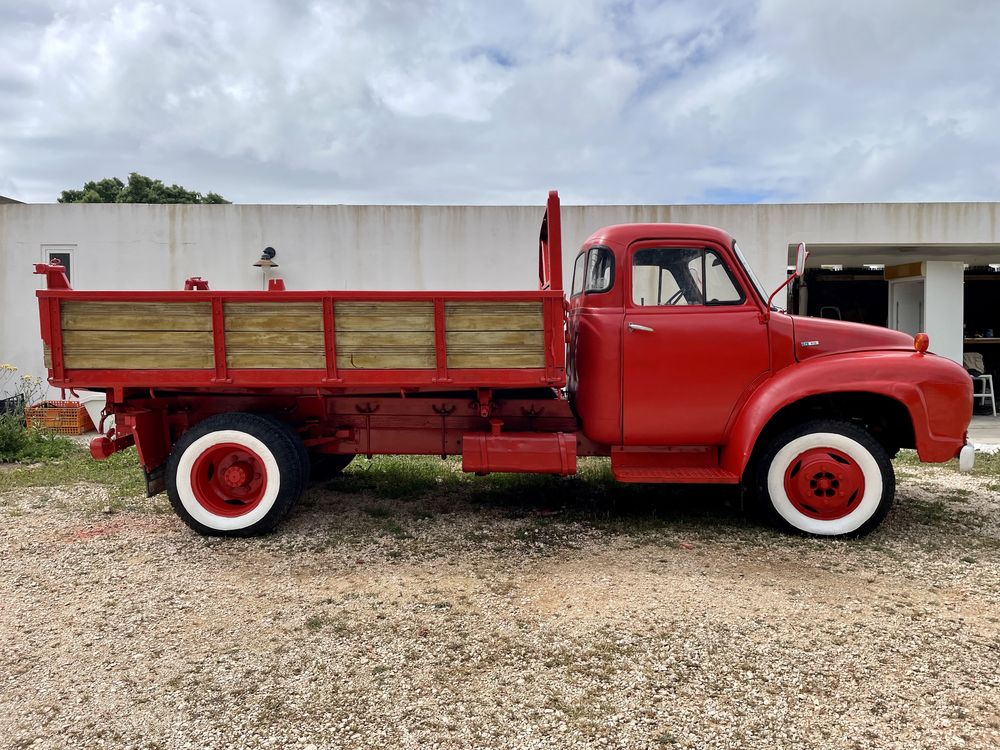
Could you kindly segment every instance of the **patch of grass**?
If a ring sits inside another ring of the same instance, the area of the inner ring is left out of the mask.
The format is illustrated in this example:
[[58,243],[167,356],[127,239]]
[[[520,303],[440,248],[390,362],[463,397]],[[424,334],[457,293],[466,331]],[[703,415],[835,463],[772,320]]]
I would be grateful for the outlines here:
[[95,461],[84,448],[71,443],[71,450],[60,457],[50,459],[43,463],[21,466],[0,473],[0,491],[26,487],[49,487],[91,482],[109,487],[113,498],[120,499],[139,496],[145,494],[145,479],[138,462],[135,447],[114,454],[105,461]]
[[51,431],[24,427],[23,415],[16,413],[0,415],[0,462],[30,462],[51,460],[64,457],[74,451],[75,443],[66,437]]
[[[380,457],[369,461],[357,461],[327,487],[336,491],[324,499],[317,495],[317,507],[329,504],[335,512],[327,514],[330,536],[324,547],[368,541],[378,534],[388,534],[401,539],[413,538],[412,523],[427,528],[420,520],[434,518],[437,525],[476,516],[484,523],[460,530],[454,540],[502,554],[515,547],[545,553],[551,548],[580,546],[583,536],[596,532],[634,537],[643,541],[674,547],[680,534],[702,540],[731,538],[735,530],[756,545],[767,543],[756,525],[742,517],[737,487],[623,484],[614,481],[607,458],[582,458],[578,463],[578,474],[571,477],[525,474],[493,474],[481,477],[462,473],[459,460],[428,457]],[[502,519],[516,520],[514,525],[494,523]]]
[[1000,451],[992,454],[977,452],[975,464],[973,471],[973,475],[992,477],[1000,479]]
[[935,526],[943,526],[949,521],[952,515],[943,499],[931,499],[927,500],[917,499],[912,499],[908,501],[907,506],[912,512],[913,516],[920,522],[926,525]]
[[921,464],[916,451],[912,449],[902,449],[893,460],[894,467],[913,466],[920,466]]
[[356,460],[339,476],[329,482],[326,486],[330,490],[347,493],[365,493],[388,499],[400,499],[416,497],[444,488],[457,486],[465,478],[457,469],[456,460],[448,461],[426,456],[403,457],[395,456],[377,456],[367,460]]

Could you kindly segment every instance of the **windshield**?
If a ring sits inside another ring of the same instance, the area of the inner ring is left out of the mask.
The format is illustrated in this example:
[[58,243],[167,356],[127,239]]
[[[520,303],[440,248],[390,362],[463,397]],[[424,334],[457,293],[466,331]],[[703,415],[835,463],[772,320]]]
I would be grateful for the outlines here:
[[762,301],[766,301],[768,297],[760,282],[746,258],[734,239],[733,244],[734,252],[742,265]]

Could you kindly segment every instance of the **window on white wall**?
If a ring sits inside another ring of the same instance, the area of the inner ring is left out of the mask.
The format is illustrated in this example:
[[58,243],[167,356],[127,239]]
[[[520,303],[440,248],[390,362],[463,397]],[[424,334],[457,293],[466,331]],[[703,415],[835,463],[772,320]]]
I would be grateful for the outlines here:
[[65,272],[68,282],[72,283],[72,260],[76,245],[42,245],[42,255],[44,262],[51,263],[56,259],[66,269]]

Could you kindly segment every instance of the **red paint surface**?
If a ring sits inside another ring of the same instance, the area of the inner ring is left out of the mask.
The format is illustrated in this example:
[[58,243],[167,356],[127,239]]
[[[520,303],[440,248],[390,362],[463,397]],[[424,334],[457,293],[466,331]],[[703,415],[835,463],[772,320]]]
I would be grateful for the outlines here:
[[267,483],[266,470],[262,460],[255,452],[235,443],[220,443],[210,447],[198,456],[191,469],[191,486],[197,500],[206,510],[216,515],[226,517],[238,517],[250,512],[258,506],[265,492]]
[[863,470],[847,453],[829,448],[814,448],[801,453],[789,464],[784,476],[784,487],[789,500],[798,511],[809,517],[820,520],[836,520],[846,516],[856,509],[864,495],[865,484]]
[[479,474],[494,472],[515,472],[555,474],[564,476],[576,474],[576,441],[574,436],[560,433],[549,434],[527,433],[507,433],[500,435],[484,433],[463,434],[462,462],[464,471]]

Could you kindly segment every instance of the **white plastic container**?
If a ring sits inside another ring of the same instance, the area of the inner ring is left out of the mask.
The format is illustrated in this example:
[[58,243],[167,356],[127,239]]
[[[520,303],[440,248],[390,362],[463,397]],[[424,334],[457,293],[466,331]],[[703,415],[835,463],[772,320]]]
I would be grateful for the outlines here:
[[[106,404],[106,394],[97,392],[80,391],[78,394],[80,401],[85,408],[95,427],[99,428],[100,424],[101,414]],[[114,417],[112,416],[106,420],[104,425],[105,431],[114,426]]]

